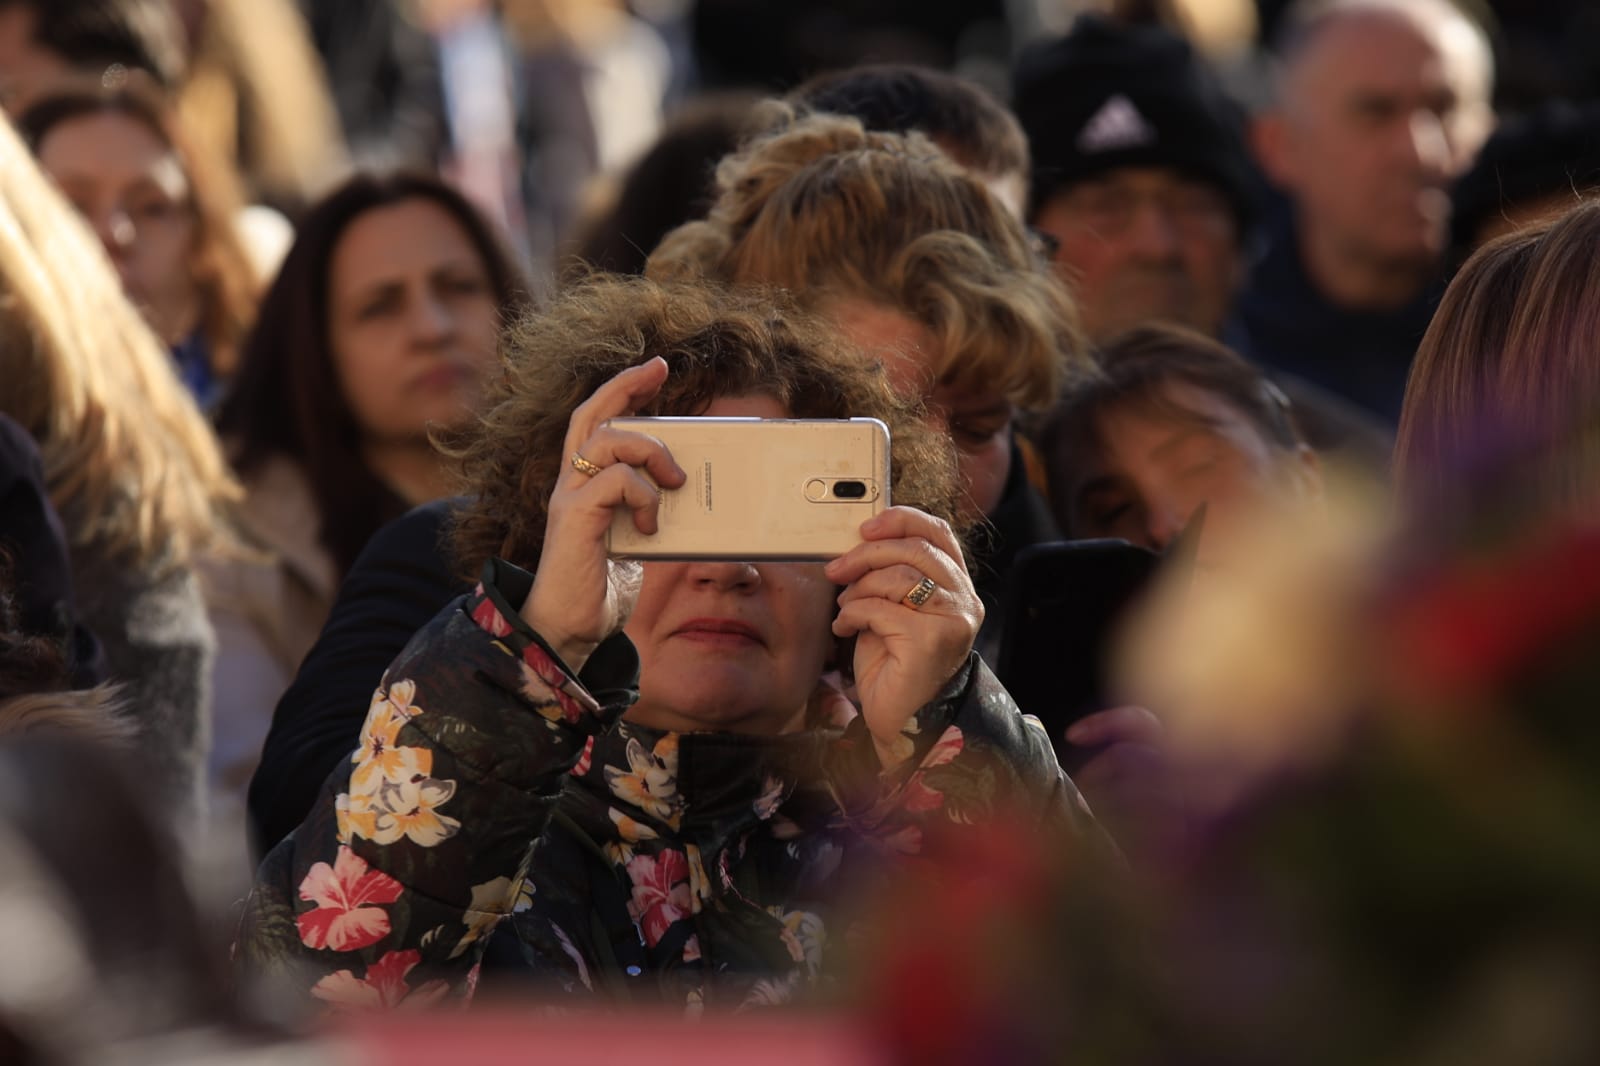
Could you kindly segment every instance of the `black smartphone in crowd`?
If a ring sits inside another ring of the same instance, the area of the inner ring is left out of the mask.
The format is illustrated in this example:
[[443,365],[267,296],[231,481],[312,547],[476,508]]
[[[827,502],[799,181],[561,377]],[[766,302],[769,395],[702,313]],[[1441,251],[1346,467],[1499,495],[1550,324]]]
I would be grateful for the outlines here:
[[1118,705],[1110,686],[1111,652],[1132,607],[1149,588],[1159,572],[1191,570],[1204,513],[1198,511],[1164,554],[1118,539],[1066,541],[1033,546],[1019,553],[1011,574],[1011,586],[997,676],[1023,712],[1036,716],[1046,728],[1062,765],[1072,773],[1090,753],[1065,741],[1065,730],[1082,717]]

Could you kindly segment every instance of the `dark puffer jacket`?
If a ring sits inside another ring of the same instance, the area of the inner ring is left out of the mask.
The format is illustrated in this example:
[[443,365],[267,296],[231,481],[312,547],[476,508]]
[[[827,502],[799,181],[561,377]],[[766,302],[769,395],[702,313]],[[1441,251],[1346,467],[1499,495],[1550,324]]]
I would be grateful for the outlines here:
[[266,857],[236,945],[247,985],[274,996],[313,997],[336,1007],[381,1007],[471,995],[485,938],[507,918],[535,971],[566,992],[669,1002],[689,1008],[783,1002],[822,973],[830,917],[846,886],[906,856],[949,857],[992,811],[1028,817],[1098,840],[1092,821],[1037,723],[1023,717],[975,654],[904,730],[913,755],[897,771],[883,773],[860,718],[774,737],[663,733],[618,720],[637,695],[638,657],[620,634],[601,645],[575,679],[514,610],[531,586],[528,574],[494,562],[478,590],[450,607],[417,635],[383,678],[351,760],[333,773],[307,822]]

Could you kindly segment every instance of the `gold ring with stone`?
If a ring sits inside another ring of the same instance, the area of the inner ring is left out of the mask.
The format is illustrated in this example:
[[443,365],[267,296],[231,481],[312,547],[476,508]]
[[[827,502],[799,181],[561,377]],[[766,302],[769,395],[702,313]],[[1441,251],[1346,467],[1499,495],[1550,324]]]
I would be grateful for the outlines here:
[[914,609],[920,609],[934,593],[938,586],[931,578],[924,577],[902,598],[902,602]]
[[583,457],[579,452],[573,452],[570,458],[571,466],[582,474],[592,477],[601,473],[604,468]]

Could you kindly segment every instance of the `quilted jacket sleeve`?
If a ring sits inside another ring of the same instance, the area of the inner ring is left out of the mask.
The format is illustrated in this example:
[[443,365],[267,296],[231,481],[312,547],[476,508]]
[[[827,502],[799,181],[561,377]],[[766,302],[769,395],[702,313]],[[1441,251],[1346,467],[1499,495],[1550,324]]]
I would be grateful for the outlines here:
[[313,811],[262,863],[234,949],[246,988],[262,1007],[313,998],[337,1008],[383,1008],[470,996],[485,936],[512,909],[523,883],[530,846],[545,830],[565,777],[586,756],[591,738],[607,729],[637,696],[638,656],[620,635],[602,645],[586,664],[581,684],[520,619],[513,605],[525,598],[531,580],[523,571],[492,562],[479,589],[449,607],[418,633],[391,666],[371,703],[357,750],[331,774]]
[[828,773],[846,814],[857,826],[899,853],[922,854],[934,838],[962,836],[965,829],[980,827],[998,817],[1026,819],[1040,830],[1091,838],[1097,847],[1107,843],[1079,792],[1060,766],[1043,726],[1034,717],[1021,714],[1008,693],[974,651],[936,699],[919,711],[901,733],[906,760],[892,771],[881,771],[862,718],[851,722]]

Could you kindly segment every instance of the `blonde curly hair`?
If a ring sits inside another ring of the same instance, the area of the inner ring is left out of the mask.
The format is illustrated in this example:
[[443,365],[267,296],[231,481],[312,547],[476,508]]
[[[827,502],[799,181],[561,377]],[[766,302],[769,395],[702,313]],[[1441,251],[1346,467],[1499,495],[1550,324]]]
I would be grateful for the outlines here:
[[936,383],[967,391],[999,391],[1021,412],[1042,412],[1052,407],[1070,374],[1093,372],[1071,298],[1036,251],[1019,222],[977,181],[922,135],[868,132],[853,118],[824,114],[802,115],[787,104],[768,104],[767,132],[718,165],[719,198],[705,220],[683,225],[663,239],[645,268],[650,277],[704,276],[739,284],[757,283],[782,287],[813,308],[839,300],[866,300],[904,313],[928,328],[941,345]]
[[438,437],[441,448],[457,462],[469,501],[457,515],[451,539],[461,574],[474,577],[487,559],[497,556],[529,569],[538,563],[552,490],[567,460],[564,441],[572,411],[615,374],[660,355],[670,370],[660,393],[639,415],[696,415],[718,397],[770,396],[797,418],[873,417],[885,421],[891,432],[891,498],[956,524],[959,495],[954,452],[947,437],[930,427],[921,402],[896,394],[880,367],[863,361],[827,323],[797,308],[782,293],[762,288],[730,288],[702,281],[664,282],[599,274],[568,289],[551,307],[522,317],[504,336],[505,366],[472,427]]

